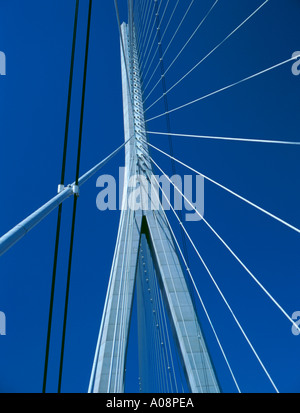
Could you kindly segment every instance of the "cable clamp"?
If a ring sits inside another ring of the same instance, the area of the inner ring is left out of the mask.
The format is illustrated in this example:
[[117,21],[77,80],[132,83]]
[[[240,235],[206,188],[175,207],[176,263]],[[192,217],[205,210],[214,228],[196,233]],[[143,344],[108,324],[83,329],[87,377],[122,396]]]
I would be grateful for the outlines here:
[[60,184],[59,183],[57,192],[58,194],[62,192],[65,188],[63,184]]
[[73,183],[72,188],[73,194],[78,197],[79,195],[79,186],[74,184]]

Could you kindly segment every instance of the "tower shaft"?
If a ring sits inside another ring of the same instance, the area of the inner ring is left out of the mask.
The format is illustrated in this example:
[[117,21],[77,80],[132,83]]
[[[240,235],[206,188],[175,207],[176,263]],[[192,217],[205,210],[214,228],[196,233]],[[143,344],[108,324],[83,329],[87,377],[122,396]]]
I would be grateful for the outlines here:
[[[89,392],[124,392],[126,357],[134,292],[142,235],[154,265],[174,337],[181,359],[187,382],[191,392],[220,392],[219,386],[182,269],[164,211],[158,203],[158,191],[156,187],[157,199],[153,199],[153,191],[143,191],[152,179],[152,168],[147,145],[143,143],[146,139],[139,64],[134,29],[123,23],[121,27],[123,42],[121,40],[121,58],[125,141],[131,138],[125,146],[125,169],[122,208],[116,245],[95,356]],[[140,204],[138,209],[133,201],[131,188],[140,188]]]

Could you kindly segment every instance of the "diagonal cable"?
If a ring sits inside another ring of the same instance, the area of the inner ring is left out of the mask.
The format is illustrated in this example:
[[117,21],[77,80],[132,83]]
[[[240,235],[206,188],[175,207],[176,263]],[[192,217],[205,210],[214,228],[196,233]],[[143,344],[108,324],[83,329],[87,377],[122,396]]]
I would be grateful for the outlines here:
[[[228,360],[221,343],[215,329],[199,291],[193,277],[186,259],[184,255],[170,223],[165,212],[162,204],[159,198],[157,191],[154,192],[158,200],[159,204],[162,209],[163,213],[171,233],[181,256],[187,272],[188,272],[190,278],[206,316],[214,334],[217,342],[224,358],[229,370],[235,384],[239,393],[241,392],[233,372]],[[169,200],[167,199],[168,204],[173,211],[180,224],[181,221],[178,215],[175,211]],[[154,174],[153,176],[159,188],[159,186],[158,182]],[[163,191],[161,187],[160,188]],[[149,180],[149,175],[148,178]]]
[[[156,38],[157,36],[157,32],[153,39],[151,46],[147,54],[147,57],[144,63],[143,60],[140,65],[141,69],[141,78],[143,78],[144,70],[146,70],[146,66],[151,55],[151,52],[155,43]],[[160,30],[161,25],[167,9],[170,0],[168,0],[164,10],[163,15],[160,21],[159,28]],[[155,56],[157,52],[157,48],[156,50],[150,63],[149,63],[147,72],[147,74],[151,66]],[[157,30],[158,32],[158,27]],[[145,75],[146,77],[146,74]]]
[[[240,80],[224,87],[201,97],[186,103],[173,109],[168,111],[168,113],[171,113],[191,105],[196,103],[209,97],[234,87],[238,85],[248,81],[261,75],[279,67],[296,59],[293,57],[288,59],[256,73]],[[166,113],[162,113],[147,120],[147,122],[149,122],[160,117],[165,116]]]
[[[184,21],[185,20],[188,13],[195,0],[191,0],[191,1],[186,11],[173,35],[166,48],[164,52],[163,57],[167,52]],[[162,41],[164,37],[168,27],[172,19],[179,2],[179,0],[177,0],[172,14],[165,29],[165,30],[162,35],[161,39]],[[157,70],[159,66],[159,61],[153,71],[151,76],[145,87],[145,91]],[[159,82],[156,83],[154,87],[155,88]],[[146,76],[148,72],[144,75]],[[149,67],[148,71],[151,68]],[[151,92],[149,94],[153,92],[151,90]]]
[[[141,77],[143,77],[143,71],[145,68],[152,50],[154,43],[155,45],[155,40],[157,36],[157,31],[153,38],[150,47],[148,51],[148,49],[152,36],[155,26],[155,24],[157,13],[159,13],[160,8],[162,4],[162,0],[161,0],[156,13],[155,14],[154,24],[153,25],[150,33],[148,37],[148,40],[143,49],[143,53],[144,57],[141,59],[140,60],[140,67]],[[157,2],[155,2],[155,10],[157,6]]]
[[[262,361],[251,342],[241,325],[232,309],[213,276],[199,252],[183,224],[182,223],[163,190],[160,186],[162,193],[169,204],[177,219],[180,225],[184,230],[192,246],[202,263],[214,284],[226,305],[243,335],[251,349],[258,361],[276,392],[279,393],[279,392],[275,384],[265,366]],[[153,175],[155,180],[156,180],[155,176]]]
[[[166,86],[166,82],[164,64],[162,47],[160,30],[161,22],[159,16],[159,11],[156,5],[155,13],[156,17],[157,33],[158,47],[160,60],[161,76],[162,87],[164,94],[164,104],[166,116],[166,126],[168,131],[171,132],[171,127],[170,117],[168,113],[168,97],[165,93],[167,88]],[[171,133],[170,133],[168,137],[169,146],[170,154],[173,158],[174,153]],[[184,232],[182,231],[181,235],[182,237],[183,246],[185,254],[188,261],[188,254]],[[173,175],[176,175],[176,164],[171,157],[171,164]],[[194,303],[194,296],[193,291],[190,286],[190,282],[187,282],[191,295],[192,300]],[[182,218],[181,211],[180,212],[180,218]]]
[[[269,0],[267,0],[263,3],[252,13],[238,26],[228,35],[216,46],[203,58],[195,65],[170,88],[168,89],[167,93],[168,93],[180,83],[191,73],[201,64],[233,35],[234,34],[249,20],[266,4],[267,4]],[[158,99],[145,110],[145,112],[149,109],[160,100],[163,96],[162,96]],[[150,95],[149,93],[148,95],[143,102],[145,102]]]
[[180,164],[199,175],[202,176],[207,180],[231,194],[255,208],[281,223],[300,234],[300,229],[292,225],[280,218],[261,207],[242,196],[231,190],[227,187],[221,184],[191,167],[179,160],[165,152],[153,145],[146,141],[143,141],[143,142],[171,159]]
[[167,135],[171,134],[173,136],[180,137],[195,138],[213,140],[218,140],[235,141],[255,143],[274,144],[295,145],[300,145],[300,142],[292,141],[273,140],[249,138],[224,137],[214,136],[201,135],[185,134],[181,134],[169,132],[160,132],[148,131],[147,129],[147,134],[158,135]]
[[198,31],[208,17],[209,15],[217,4],[219,0],[215,0],[215,1],[208,11],[204,17],[200,22],[189,38],[184,45],[180,50],[168,67],[165,72],[166,74],[174,64],[179,57]]
[[248,268],[234,252],[224,240],[209,223],[199,212],[194,206],[173,182],[156,163],[150,155],[149,157],[154,165],[160,170],[167,179],[181,195],[192,208],[208,227],[216,236],[223,244],[233,256],[246,271],[256,283],[264,292],[271,300],[282,313],[292,324],[299,332],[300,329],[295,322],[277,301],[270,293],[254,275]]
[[[164,31],[161,37],[161,41],[162,41],[169,26],[171,22],[175,12],[179,3],[179,0],[177,0],[171,15],[166,26]],[[159,62],[158,62],[155,68],[152,72],[152,74],[146,85],[144,89],[146,90],[146,89],[153,77],[157,70],[159,66]],[[145,79],[151,67],[155,56],[158,51],[158,49],[157,49],[150,64],[149,65],[148,69],[144,77]],[[174,36],[175,37],[174,34],[169,44],[164,53],[163,58],[166,52],[173,40]],[[179,29],[181,25],[181,22],[175,32],[175,35]],[[196,0],[192,0],[192,2],[190,3],[192,3]]]

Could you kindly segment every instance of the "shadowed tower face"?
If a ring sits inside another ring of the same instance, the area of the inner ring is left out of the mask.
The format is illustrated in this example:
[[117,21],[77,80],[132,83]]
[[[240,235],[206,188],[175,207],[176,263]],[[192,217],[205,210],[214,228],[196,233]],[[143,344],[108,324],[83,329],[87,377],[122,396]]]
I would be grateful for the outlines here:
[[[116,245],[90,382],[89,392],[124,392],[126,357],[134,293],[136,288],[138,312],[138,335],[140,374],[140,391],[174,392],[181,390],[177,385],[170,341],[171,335],[188,391],[193,392],[219,392],[220,390],[194,307],[165,213],[160,205],[157,185],[154,190],[144,190],[152,181],[152,168],[147,145],[143,143],[146,139],[138,56],[134,28],[122,23],[121,58],[125,141],[131,138],[125,147],[125,170],[122,208]],[[147,375],[157,376],[155,381],[157,384],[162,376],[163,363],[167,372],[160,388],[153,387],[153,381]],[[157,331],[157,339],[153,339],[152,345],[146,335],[152,327]],[[155,367],[154,356],[161,357],[162,361],[161,367]],[[132,188],[139,189],[139,196],[135,196]],[[157,308],[162,309],[158,315]]]

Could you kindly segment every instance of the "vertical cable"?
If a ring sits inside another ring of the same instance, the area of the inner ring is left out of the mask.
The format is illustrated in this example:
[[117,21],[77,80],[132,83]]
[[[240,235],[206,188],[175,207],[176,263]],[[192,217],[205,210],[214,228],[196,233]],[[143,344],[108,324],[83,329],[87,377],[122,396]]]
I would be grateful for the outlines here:
[[[77,206],[77,197],[75,194],[74,198],[73,207],[72,222],[70,244],[69,255],[68,268],[67,281],[65,301],[65,305],[63,325],[62,341],[61,346],[61,352],[59,372],[58,389],[58,393],[62,392],[61,391],[61,386],[63,365],[65,341],[66,327],[68,306],[69,296],[70,280],[74,238],[75,228],[76,210]],[[81,108],[80,121],[79,134],[77,156],[75,185],[78,185],[80,166],[81,150],[82,140],[83,120],[84,116],[85,96],[86,84],[88,60],[89,44],[90,32],[91,20],[92,4],[92,0],[90,0],[89,3],[87,30],[86,42],[85,55],[84,70],[83,81],[82,93]]]
[[[62,204],[60,204],[58,210],[55,247],[52,277],[51,290],[48,323],[47,336],[44,369],[43,385],[42,392],[45,393],[46,391],[47,375],[48,368],[49,354],[51,331],[54,296],[57,266],[58,252],[60,233],[61,224]],[[60,185],[64,185],[65,174],[66,160],[68,138],[69,126],[70,113],[71,101],[74,65],[76,44],[77,26],[78,18],[79,0],[76,0],[75,11],[72,46],[71,61],[69,79],[69,83],[66,118],[64,143],[62,165]]]

